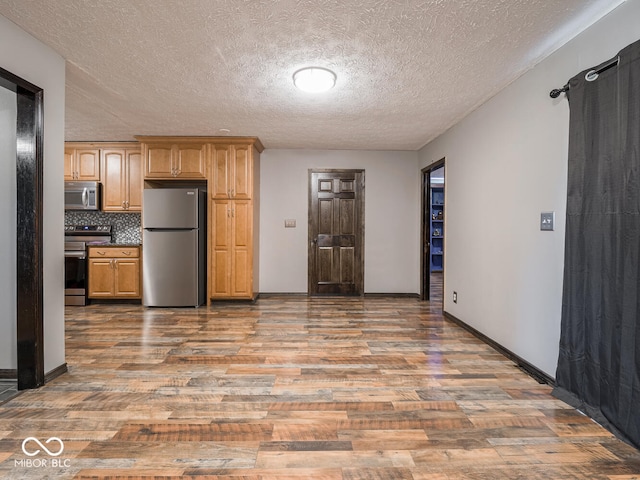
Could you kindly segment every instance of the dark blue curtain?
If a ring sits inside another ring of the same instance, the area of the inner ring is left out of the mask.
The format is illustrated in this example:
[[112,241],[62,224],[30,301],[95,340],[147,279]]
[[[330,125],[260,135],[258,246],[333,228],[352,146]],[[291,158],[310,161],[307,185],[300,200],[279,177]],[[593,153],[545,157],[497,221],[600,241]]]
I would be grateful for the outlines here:
[[[568,94],[570,114],[569,163],[563,295],[560,350],[554,394],[587,414],[636,447],[640,446],[640,73],[640,40],[619,52],[617,64],[596,75],[589,75],[589,70],[582,72],[570,80]],[[612,60],[592,69],[596,71],[616,62]]]

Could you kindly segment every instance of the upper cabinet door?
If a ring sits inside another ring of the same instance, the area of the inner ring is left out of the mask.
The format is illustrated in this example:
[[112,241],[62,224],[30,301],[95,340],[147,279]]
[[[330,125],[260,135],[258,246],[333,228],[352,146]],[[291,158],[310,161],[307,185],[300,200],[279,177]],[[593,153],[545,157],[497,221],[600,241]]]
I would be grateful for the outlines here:
[[142,196],[142,168],[140,151],[136,149],[118,148],[120,149],[102,149],[102,156],[103,184],[102,209],[106,211],[141,212]]
[[78,174],[77,179],[83,181],[100,181],[100,149],[78,149],[76,152],[77,170]]
[[207,145],[203,143],[201,144],[179,144],[175,146],[174,153],[174,171],[171,175],[176,178],[195,178],[206,179],[206,159]]
[[103,180],[102,209],[105,211],[121,211],[126,210],[126,163],[124,150],[103,150]]
[[251,199],[253,187],[252,184],[252,163],[250,154],[251,150],[249,149],[252,147],[238,145],[233,147],[233,170],[230,182],[232,186],[232,197],[238,199]]
[[75,170],[74,165],[75,153],[75,149],[71,148],[65,148],[64,157],[64,180],[68,180],[70,181],[75,180]]
[[216,145],[214,148],[211,169],[212,178],[210,188],[212,198],[221,199],[229,199],[231,196],[231,185],[230,180],[231,176],[230,171],[231,167],[230,150],[230,146],[226,145]]
[[140,212],[142,209],[143,172],[141,151],[137,150],[126,150],[126,155],[128,167],[128,211],[135,211]]
[[252,195],[252,160],[250,154],[250,147],[239,145],[216,145],[213,155],[212,167],[212,184],[211,197],[215,199],[250,199]]
[[182,144],[157,142],[143,145],[144,165],[144,179],[206,179],[207,143],[186,143]]
[[143,150],[145,156],[144,161],[144,174],[145,178],[158,179],[173,178],[172,174],[174,171],[172,159],[172,144],[147,144]]
[[100,181],[100,149],[94,147],[78,145],[70,145],[65,148],[64,180],[87,181]]

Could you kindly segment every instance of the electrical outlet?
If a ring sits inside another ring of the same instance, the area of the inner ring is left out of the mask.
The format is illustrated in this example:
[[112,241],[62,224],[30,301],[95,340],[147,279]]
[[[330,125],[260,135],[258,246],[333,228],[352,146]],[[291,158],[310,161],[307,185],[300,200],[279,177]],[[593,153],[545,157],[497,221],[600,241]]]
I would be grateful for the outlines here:
[[296,220],[294,219],[285,219],[284,224],[285,222],[285,228],[295,228],[296,226]]
[[453,302],[457,304],[457,293],[455,290],[453,293]]

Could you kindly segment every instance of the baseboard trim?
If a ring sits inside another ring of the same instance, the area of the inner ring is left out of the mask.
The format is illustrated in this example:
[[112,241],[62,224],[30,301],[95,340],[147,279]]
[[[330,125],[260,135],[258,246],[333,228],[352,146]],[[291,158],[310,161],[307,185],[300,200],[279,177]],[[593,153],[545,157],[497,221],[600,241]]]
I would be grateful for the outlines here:
[[[323,295],[311,296],[305,292],[261,292],[259,295],[260,298],[287,297],[308,297],[312,298],[335,297],[335,296],[347,298],[351,298],[358,297],[358,295],[348,295],[344,296],[336,295]],[[414,298],[419,299],[420,295],[416,293],[365,293],[361,296],[368,298]]]
[[448,320],[466,330],[487,344],[512,361],[522,370],[541,384],[546,384],[555,387],[555,379],[528,362],[490,338],[448,312],[444,311],[443,316]]
[[[63,374],[68,372],[68,368],[66,363],[65,363],[45,374],[45,384]],[[18,375],[17,373],[17,369],[0,369],[0,379],[17,379]]]
[[56,378],[61,375],[68,372],[68,367],[66,363],[65,361],[65,363],[57,367],[50,371],[45,374],[45,384],[48,383]]
[[105,305],[123,304],[140,305],[142,304],[142,299],[120,298],[110,299],[106,299],[100,298],[98,299],[88,299],[87,305],[92,305],[96,304]]
[[219,305],[227,305],[250,304],[255,304],[261,294],[258,294],[251,298],[210,298],[210,306]]
[[308,297],[308,294],[305,292],[260,292],[259,294],[259,298],[264,298],[285,297]]
[[419,299],[420,295],[416,293],[366,293],[363,295],[367,298],[414,298]]

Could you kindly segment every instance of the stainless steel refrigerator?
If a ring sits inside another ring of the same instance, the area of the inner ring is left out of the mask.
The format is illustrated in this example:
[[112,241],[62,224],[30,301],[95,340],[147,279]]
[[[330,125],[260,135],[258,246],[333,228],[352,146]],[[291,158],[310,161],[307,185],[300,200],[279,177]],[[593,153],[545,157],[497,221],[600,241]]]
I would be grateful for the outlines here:
[[142,234],[143,270],[143,305],[151,307],[175,307],[198,306],[205,303],[206,268],[206,192],[197,188],[155,188],[143,190]]

